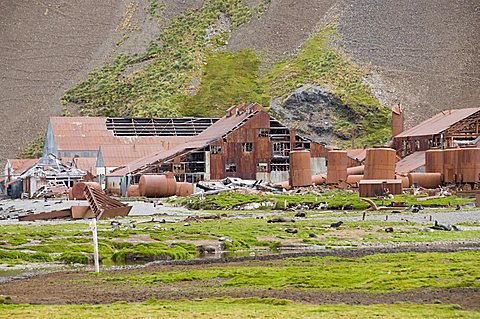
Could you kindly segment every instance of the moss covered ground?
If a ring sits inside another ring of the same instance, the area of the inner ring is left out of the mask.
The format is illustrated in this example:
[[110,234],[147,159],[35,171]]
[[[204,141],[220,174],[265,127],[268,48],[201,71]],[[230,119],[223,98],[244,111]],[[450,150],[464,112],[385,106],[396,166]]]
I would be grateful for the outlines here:
[[375,318],[404,319],[431,318],[434,313],[436,318],[479,318],[478,312],[460,310],[456,305],[421,305],[405,304],[361,306],[341,305],[307,305],[294,303],[287,300],[260,298],[245,298],[241,299],[223,298],[185,301],[162,301],[153,299],[143,303],[125,303],[121,302],[108,305],[0,305],[0,318],[22,318],[33,317],[41,319],[46,318],[71,318],[74,312],[76,318],[102,318],[106,319],[113,318],[195,318],[278,318],[280,313],[283,318],[323,318],[327,319],[348,318]]

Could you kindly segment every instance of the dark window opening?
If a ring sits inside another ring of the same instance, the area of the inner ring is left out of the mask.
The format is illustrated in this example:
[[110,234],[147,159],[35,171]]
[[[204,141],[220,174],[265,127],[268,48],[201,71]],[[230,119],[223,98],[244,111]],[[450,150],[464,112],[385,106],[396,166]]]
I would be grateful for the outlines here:
[[245,152],[252,152],[253,150],[253,143],[242,143],[242,151]]
[[214,145],[212,146],[211,147],[211,154],[220,154],[222,150],[222,146],[218,145]]
[[259,128],[258,130],[257,128],[257,133],[258,137],[268,137],[269,135],[269,129],[267,128]]
[[237,171],[236,166],[236,164],[230,163],[231,164],[226,164],[225,169],[226,172],[235,172]]
[[257,172],[263,173],[264,172],[268,172],[268,163],[258,163],[257,166]]

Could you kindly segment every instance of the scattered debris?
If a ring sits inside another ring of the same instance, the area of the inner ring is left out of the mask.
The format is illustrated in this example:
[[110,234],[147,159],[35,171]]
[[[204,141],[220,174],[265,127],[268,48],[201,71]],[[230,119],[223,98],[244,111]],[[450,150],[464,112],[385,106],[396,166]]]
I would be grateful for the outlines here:
[[293,219],[282,217],[277,217],[275,218],[274,218],[267,220],[267,223],[284,223],[295,222],[295,220]]

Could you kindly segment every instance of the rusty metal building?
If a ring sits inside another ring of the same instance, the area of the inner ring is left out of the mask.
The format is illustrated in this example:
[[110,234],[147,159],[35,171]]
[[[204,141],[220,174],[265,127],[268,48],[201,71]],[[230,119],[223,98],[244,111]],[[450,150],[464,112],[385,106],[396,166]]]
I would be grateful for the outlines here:
[[288,128],[272,117],[258,104],[236,106],[229,109],[224,117],[198,135],[193,137],[186,143],[177,146],[168,150],[157,152],[141,159],[130,162],[107,176],[107,183],[121,184],[121,194],[125,192],[129,184],[137,183],[141,175],[171,171],[175,174],[177,181],[196,182],[203,180],[215,180],[230,177],[237,177],[245,179],[279,182],[288,180],[290,167],[289,157],[290,151],[296,148],[303,148],[310,151],[311,157],[311,171],[312,175],[326,172],[326,156],[328,151],[326,147],[296,134],[294,130]]
[[425,121],[414,127],[394,136],[393,142],[393,146],[397,151],[397,155],[403,158],[417,151],[425,151],[434,148],[446,148],[469,144],[474,145],[480,143],[480,107],[475,108],[456,109],[444,111]]

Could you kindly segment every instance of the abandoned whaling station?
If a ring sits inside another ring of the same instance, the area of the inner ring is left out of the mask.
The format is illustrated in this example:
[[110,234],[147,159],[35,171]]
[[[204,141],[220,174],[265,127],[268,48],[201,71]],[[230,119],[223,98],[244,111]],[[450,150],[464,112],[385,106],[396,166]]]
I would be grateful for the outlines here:
[[444,111],[408,130],[403,130],[403,114],[399,105],[392,108],[392,141],[377,148],[338,150],[300,135],[274,118],[258,104],[232,106],[222,118],[122,118],[100,117],[52,117],[48,124],[42,158],[36,159],[8,159],[1,184],[2,196],[13,198],[35,198],[67,196],[71,199],[87,199],[93,204],[83,210],[80,217],[102,210],[98,205],[129,214],[120,202],[110,197],[152,197],[185,196],[214,193],[239,187],[248,187],[267,191],[280,192],[300,187],[347,188],[358,191],[361,197],[370,197],[401,194],[407,188],[437,189],[442,186],[454,187],[455,191],[478,193],[480,184],[480,108],[457,109]]

